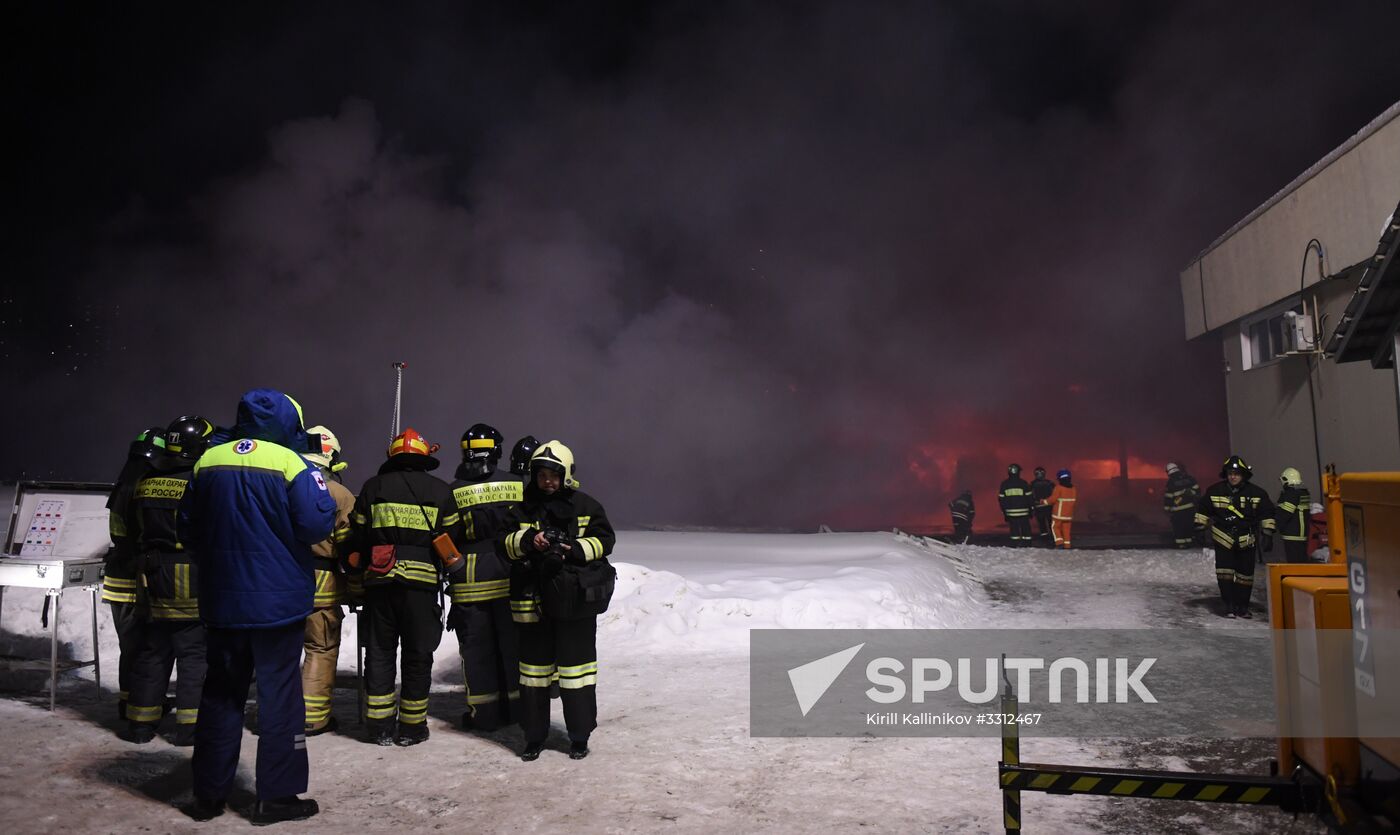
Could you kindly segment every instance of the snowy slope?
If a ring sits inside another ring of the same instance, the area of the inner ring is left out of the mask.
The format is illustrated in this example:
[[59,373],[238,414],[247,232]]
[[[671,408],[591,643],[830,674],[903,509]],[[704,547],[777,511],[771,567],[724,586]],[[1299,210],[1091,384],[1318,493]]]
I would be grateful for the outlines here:
[[[326,810],[296,832],[391,831],[410,828],[606,831],[815,831],[835,828],[895,832],[1000,832],[1001,803],[995,780],[999,746],[996,739],[755,739],[748,736],[747,629],[754,627],[1023,627],[1176,625],[1210,629],[1265,629],[1263,622],[1223,621],[1211,613],[1212,565],[1198,552],[1054,552],[947,546],[893,534],[753,535],[622,532],[616,556],[620,574],[617,596],[600,629],[600,720],[592,756],[580,763],[567,760],[559,712],[550,751],[535,764],[517,761],[518,730],[484,736],[461,733],[452,724],[463,709],[454,636],[446,635],[436,657],[428,743],[409,749],[371,747],[356,739],[354,690],[338,689],[334,708],[344,731],[311,740],[312,791]],[[90,681],[64,684],[57,714],[41,709],[40,676],[0,675],[0,722],[10,743],[0,755],[0,828],[8,832],[129,830],[219,832],[248,826],[237,812],[249,797],[235,796],[235,812],[196,828],[172,806],[188,797],[188,752],[161,741],[138,747],[119,741],[110,698],[95,701]],[[1239,810],[1180,803],[1027,796],[1023,796],[1027,832],[1313,832],[1315,827],[1266,810]],[[1028,740],[1022,755],[1031,761],[1265,772],[1270,742],[1175,744],[1171,751],[1090,740]],[[46,653],[35,593],[12,590],[5,595],[0,641],[5,652]],[[70,592],[61,634],[68,657],[88,655],[86,602]],[[106,686],[115,674],[115,647],[105,610],[100,620]],[[244,786],[250,785],[256,740],[249,734],[244,745]],[[353,653],[346,649],[340,667],[353,671]],[[353,618],[347,621],[346,647],[353,646]],[[35,767],[31,751],[43,751],[44,767]],[[552,801],[537,802],[545,786]]]

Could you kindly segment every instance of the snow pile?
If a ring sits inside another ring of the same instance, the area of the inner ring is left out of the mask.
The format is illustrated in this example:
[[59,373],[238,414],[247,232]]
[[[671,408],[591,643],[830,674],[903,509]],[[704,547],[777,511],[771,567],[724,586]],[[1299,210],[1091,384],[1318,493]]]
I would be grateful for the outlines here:
[[819,629],[846,628],[935,628],[969,626],[981,606],[976,582],[952,547],[891,533],[829,534],[752,534],[624,532],[612,558],[620,576],[610,610],[600,618],[599,645],[662,649],[748,652],[748,630],[755,628]]

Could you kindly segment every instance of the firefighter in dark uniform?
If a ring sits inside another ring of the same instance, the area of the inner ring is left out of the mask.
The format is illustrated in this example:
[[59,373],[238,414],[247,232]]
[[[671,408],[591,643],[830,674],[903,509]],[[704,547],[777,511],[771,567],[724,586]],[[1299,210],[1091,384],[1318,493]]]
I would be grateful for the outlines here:
[[1179,549],[1190,548],[1196,540],[1196,532],[1194,515],[1201,495],[1199,484],[1186,470],[1175,463],[1168,463],[1166,467],[1167,481],[1163,491],[1163,509],[1168,515],[1172,530],[1175,547]]
[[510,563],[496,552],[495,541],[502,533],[502,512],[522,501],[524,484],[522,477],[496,469],[503,452],[503,436],[491,426],[477,422],[462,435],[462,460],[450,485],[454,502],[461,518],[466,566],[447,588],[452,602],[448,623],[457,636],[468,708],[462,717],[462,728],[491,731],[515,722],[515,701],[519,699],[517,634],[509,607]]
[[109,511],[109,532],[113,547],[105,557],[102,601],[109,603],[119,648],[119,691],[118,712],[120,719],[125,720],[130,684],[130,671],[140,648],[143,622],[137,615],[137,596],[139,545],[138,541],[139,529],[131,513],[132,501],[139,481],[152,471],[154,458],[164,450],[164,427],[151,427],[139,434],[129,447],[127,460],[117,478],[106,506]]
[[[616,536],[600,502],[578,490],[573,452],[556,440],[543,443],[530,459],[530,476],[522,503],[506,513],[508,532],[498,543],[508,558],[530,564],[530,581],[512,588],[511,610],[519,629],[520,645],[521,724],[526,738],[521,760],[534,761],[541,753],[549,730],[550,684],[557,681],[573,760],[587,757],[589,736],[596,727],[597,705],[596,615],[562,621],[541,609],[539,585],[559,572],[566,560],[575,566],[604,559],[612,552]],[[561,532],[566,539],[558,544],[550,539]]]
[[206,635],[198,607],[197,578],[194,556],[177,535],[177,514],[194,466],[206,448],[214,427],[201,416],[183,416],[166,429],[164,453],[154,459],[156,471],[139,481],[132,502],[132,515],[139,529],[138,540],[140,575],[137,596],[138,617],[146,618],[141,645],[131,671],[131,687],[127,703],[128,739],[139,744],[153,740],[164,710],[172,666],[176,671],[176,732],[173,745],[192,746],[206,667]]
[[[391,442],[386,463],[363,485],[351,517],[351,530],[345,546],[350,571],[362,572],[368,618],[366,690],[368,740],[380,745],[415,745],[428,739],[427,713],[433,655],[442,637],[441,609],[438,600],[442,575],[461,568],[460,552],[453,561],[444,550],[444,534],[452,544],[461,540],[461,523],[448,484],[429,474],[440,462],[431,455],[438,450],[410,427]],[[401,693],[395,698],[395,657],[401,645]]]
[[1051,534],[1053,510],[1049,502],[1049,498],[1055,487],[1055,483],[1047,478],[1045,468],[1037,467],[1034,471],[1034,478],[1030,485],[1033,503],[1033,513],[1037,527],[1036,536],[1043,547],[1054,547]]
[[952,540],[954,544],[966,544],[970,542],[975,514],[975,507],[971,490],[964,489],[956,498],[949,503],[949,508],[953,524],[953,536]]
[[1220,473],[1222,480],[1209,488],[1199,501],[1195,521],[1199,528],[1208,528],[1215,548],[1217,580],[1226,618],[1251,617],[1249,609],[1257,547],[1261,538],[1264,553],[1272,550],[1272,538],[1276,527],[1273,503],[1263,489],[1251,483],[1252,470],[1239,455],[1231,455],[1224,463]]
[[1303,485],[1301,473],[1295,468],[1290,467],[1283,470],[1280,479],[1283,485],[1278,500],[1276,515],[1277,529],[1283,541],[1287,563],[1305,563],[1311,561],[1307,549],[1309,528],[1308,524],[1312,501],[1309,490]]
[[1032,544],[1030,519],[1033,505],[1033,498],[1030,487],[1020,476],[1021,467],[1014,463],[1007,467],[1008,477],[1000,485],[998,499],[1005,520],[1009,527],[1013,547],[1028,547]]

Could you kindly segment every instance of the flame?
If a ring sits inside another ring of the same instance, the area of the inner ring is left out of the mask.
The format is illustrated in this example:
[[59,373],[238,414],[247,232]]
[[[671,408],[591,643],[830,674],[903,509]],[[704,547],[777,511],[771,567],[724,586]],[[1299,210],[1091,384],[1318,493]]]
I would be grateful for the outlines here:
[[[1094,459],[1082,459],[1074,461],[1069,468],[1076,480],[1105,480],[1119,477],[1121,466],[1118,458],[1096,458]],[[1128,477],[1133,480],[1144,479],[1165,478],[1164,469],[1165,463],[1149,462],[1134,456],[1128,456]]]

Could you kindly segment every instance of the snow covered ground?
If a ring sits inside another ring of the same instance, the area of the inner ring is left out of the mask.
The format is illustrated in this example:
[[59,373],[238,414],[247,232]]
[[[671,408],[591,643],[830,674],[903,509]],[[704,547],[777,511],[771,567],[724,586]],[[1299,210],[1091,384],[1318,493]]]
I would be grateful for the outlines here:
[[[748,628],[858,628],[1161,626],[1266,630],[1263,621],[1225,621],[1213,615],[1213,564],[1198,552],[1142,551],[1057,552],[944,545],[888,533],[788,535],[622,532],[615,558],[620,574],[615,603],[600,623],[600,723],[588,760],[570,761],[558,711],[549,751],[535,764],[518,761],[519,732],[469,735],[453,727],[463,708],[454,637],[447,634],[436,656],[429,742],[411,749],[369,747],[356,738],[353,651],[342,652],[343,684],[334,707],[343,731],[311,739],[312,787],[324,811],[308,823],[287,825],[303,832],[403,830],[782,831],[1001,832],[997,739],[755,739],[748,736]],[[209,824],[194,824],[175,807],[189,797],[188,752],[161,740],[139,747],[120,741],[111,692],[99,702],[83,674],[66,676],[56,713],[48,713],[41,674],[0,673],[0,723],[6,744],[0,756],[0,829],[6,832],[231,831],[245,828],[256,739],[245,736],[243,791],[233,798],[233,812]],[[1065,798],[1024,793],[1025,832],[1321,832],[1321,828],[1278,812],[1179,802]],[[1274,751],[1272,740],[1172,742],[1169,748],[1120,741],[1026,740],[1022,756],[1029,761],[1263,773]],[[4,596],[0,653],[47,656],[47,641],[38,623],[39,595],[12,588]],[[65,658],[91,657],[87,601],[70,591],[60,632]],[[115,685],[115,642],[105,610],[100,617],[105,686]],[[344,645],[355,642],[350,618]]]

